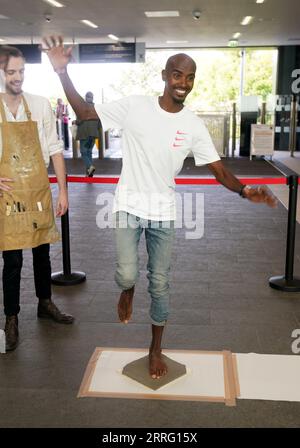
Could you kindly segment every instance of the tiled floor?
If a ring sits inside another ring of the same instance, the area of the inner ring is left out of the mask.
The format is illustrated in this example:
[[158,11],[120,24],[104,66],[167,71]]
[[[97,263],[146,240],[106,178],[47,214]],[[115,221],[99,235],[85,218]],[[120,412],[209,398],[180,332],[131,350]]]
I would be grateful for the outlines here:
[[[143,237],[140,245],[141,273],[136,290],[133,319],[126,327],[118,322],[116,308],[119,292],[113,280],[115,251],[112,229],[98,229],[95,217],[101,206],[96,203],[99,194],[113,192],[115,187],[107,185],[69,184],[72,269],[86,272],[87,282],[69,287],[53,287],[54,300],[64,310],[77,316],[73,326],[65,326],[37,319],[30,251],[25,251],[22,285],[22,307],[20,315],[20,345],[14,352],[0,355],[0,427],[145,427],[299,427],[300,403],[240,400],[235,408],[228,408],[223,404],[198,402],[154,401],[101,398],[75,398],[87,363],[96,346],[147,348],[150,337],[150,326],[148,317],[149,297],[147,291],[146,266],[146,251]],[[293,330],[300,327],[300,293],[285,293],[271,289],[268,284],[269,276],[284,274],[287,210],[280,204],[276,210],[250,203],[220,186],[188,187],[180,186],[178,192],[195,194],[200,191],[204,194],[205,211],[204,236],[198,240],[185,239],[186,229],[178,229],[171,278],[171,315],[165,331],[164,347],[170,349],[227,350],[243,353],[254,352],[292,355],[291,347]],[[252,165],[246,160],[231,164],[236,174],[255,174],[255,166],[262,175],[275,171],[269,164]],[[61,245],[57,244],[52,247],[53,272],[62,269]],[[300,242],[298,225],[296,243],[295,273],[300,275]],[[0,329],[4,326],[3,314],[0,320]]]

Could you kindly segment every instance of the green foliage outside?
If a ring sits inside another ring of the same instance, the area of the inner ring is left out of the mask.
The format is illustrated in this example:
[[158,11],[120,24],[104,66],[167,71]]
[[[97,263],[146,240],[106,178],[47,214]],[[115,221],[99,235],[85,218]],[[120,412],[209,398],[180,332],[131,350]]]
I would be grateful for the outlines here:
[[201,54],[195,58],[197,65],[197,76],[194,88],[187,103],[194,109],[205,111],[230,111],[232,108],[232,103],[238,99],[240,86],[240,59],[239,52],[235,50],[230,50],[220,51],[212,50],[209,57],[202,57]]
[[276,50],[248,50],[246,54],[245,86],[244,91],[244,95],[257,95],[261,97],[262,101],[266,101],[268,95],[272,94],[273,86],[273,81],[275,74],[275,60]]
[[146,63],[141,63],[129,64],[124,71],[117,83],[109,85],[110,92],[109,92],[107,100],[109,101],[113,99],[131,95],[158,95],[161,93],[163,86],[161,79],[161,71],[163,67],[160,61],[159,53],[155,52],[147,52]]

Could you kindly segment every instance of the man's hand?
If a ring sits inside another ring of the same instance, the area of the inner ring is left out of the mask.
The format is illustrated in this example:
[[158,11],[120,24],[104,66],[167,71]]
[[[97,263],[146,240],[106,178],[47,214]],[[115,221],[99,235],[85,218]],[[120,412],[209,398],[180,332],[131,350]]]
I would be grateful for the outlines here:
[[59,74],[66,72],[66,68],[72,57],[72,52],[73,46],[65,48],[63,44],[63,40],[62,36],[51,36],[47,38],[43,38],[43,44],[44,45],[40,46],[41,51],[45,52],[48,56],[51,63],[55,71]]
[[60,191],[59,194],[57,201],[56,208],[56,217],[60,217],[65,214],[68,208],[68,196],[67,191]]
[[[0,177],[0,190],[7,191],[9,191],[13,188],[10,186],[5,184],[5,182],[13,182],[13,179],[8,178],[4,178]],[[2,197],[1,191],[0,194]]]
[[278,202],[275,196],[264,186],[260,187],[252,188],[247,187],[243,189],[243,197],[253,202],[258,203],[264,203],[273,208],[277,206]]

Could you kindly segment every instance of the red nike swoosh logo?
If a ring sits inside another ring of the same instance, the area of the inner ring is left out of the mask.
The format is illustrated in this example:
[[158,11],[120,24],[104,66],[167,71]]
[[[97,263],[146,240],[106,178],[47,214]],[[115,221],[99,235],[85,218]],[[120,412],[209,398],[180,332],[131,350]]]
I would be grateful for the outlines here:
[[173,142],[173,147],[182,147],[184,145],[178,145],[174,143]]
[[175,140],[178,141],[185,141],[185,138],[181,138],[175,137]]
[[180,135],[186,135],[188,134],[180,131],[177,131],[177,134]]

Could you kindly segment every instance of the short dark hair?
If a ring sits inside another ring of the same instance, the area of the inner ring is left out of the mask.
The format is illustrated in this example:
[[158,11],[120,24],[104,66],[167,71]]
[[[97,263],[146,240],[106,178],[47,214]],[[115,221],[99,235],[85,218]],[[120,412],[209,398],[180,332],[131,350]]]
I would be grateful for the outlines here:
[[6,61],[5,64],[5,68],[6,68],[10,58],[13,57],[17,57],[15,58],[21,57],[25,62],[25,58],[22,52],[17,47],[6,45],[1,45],[0,48],[0,55],[5,57]]

